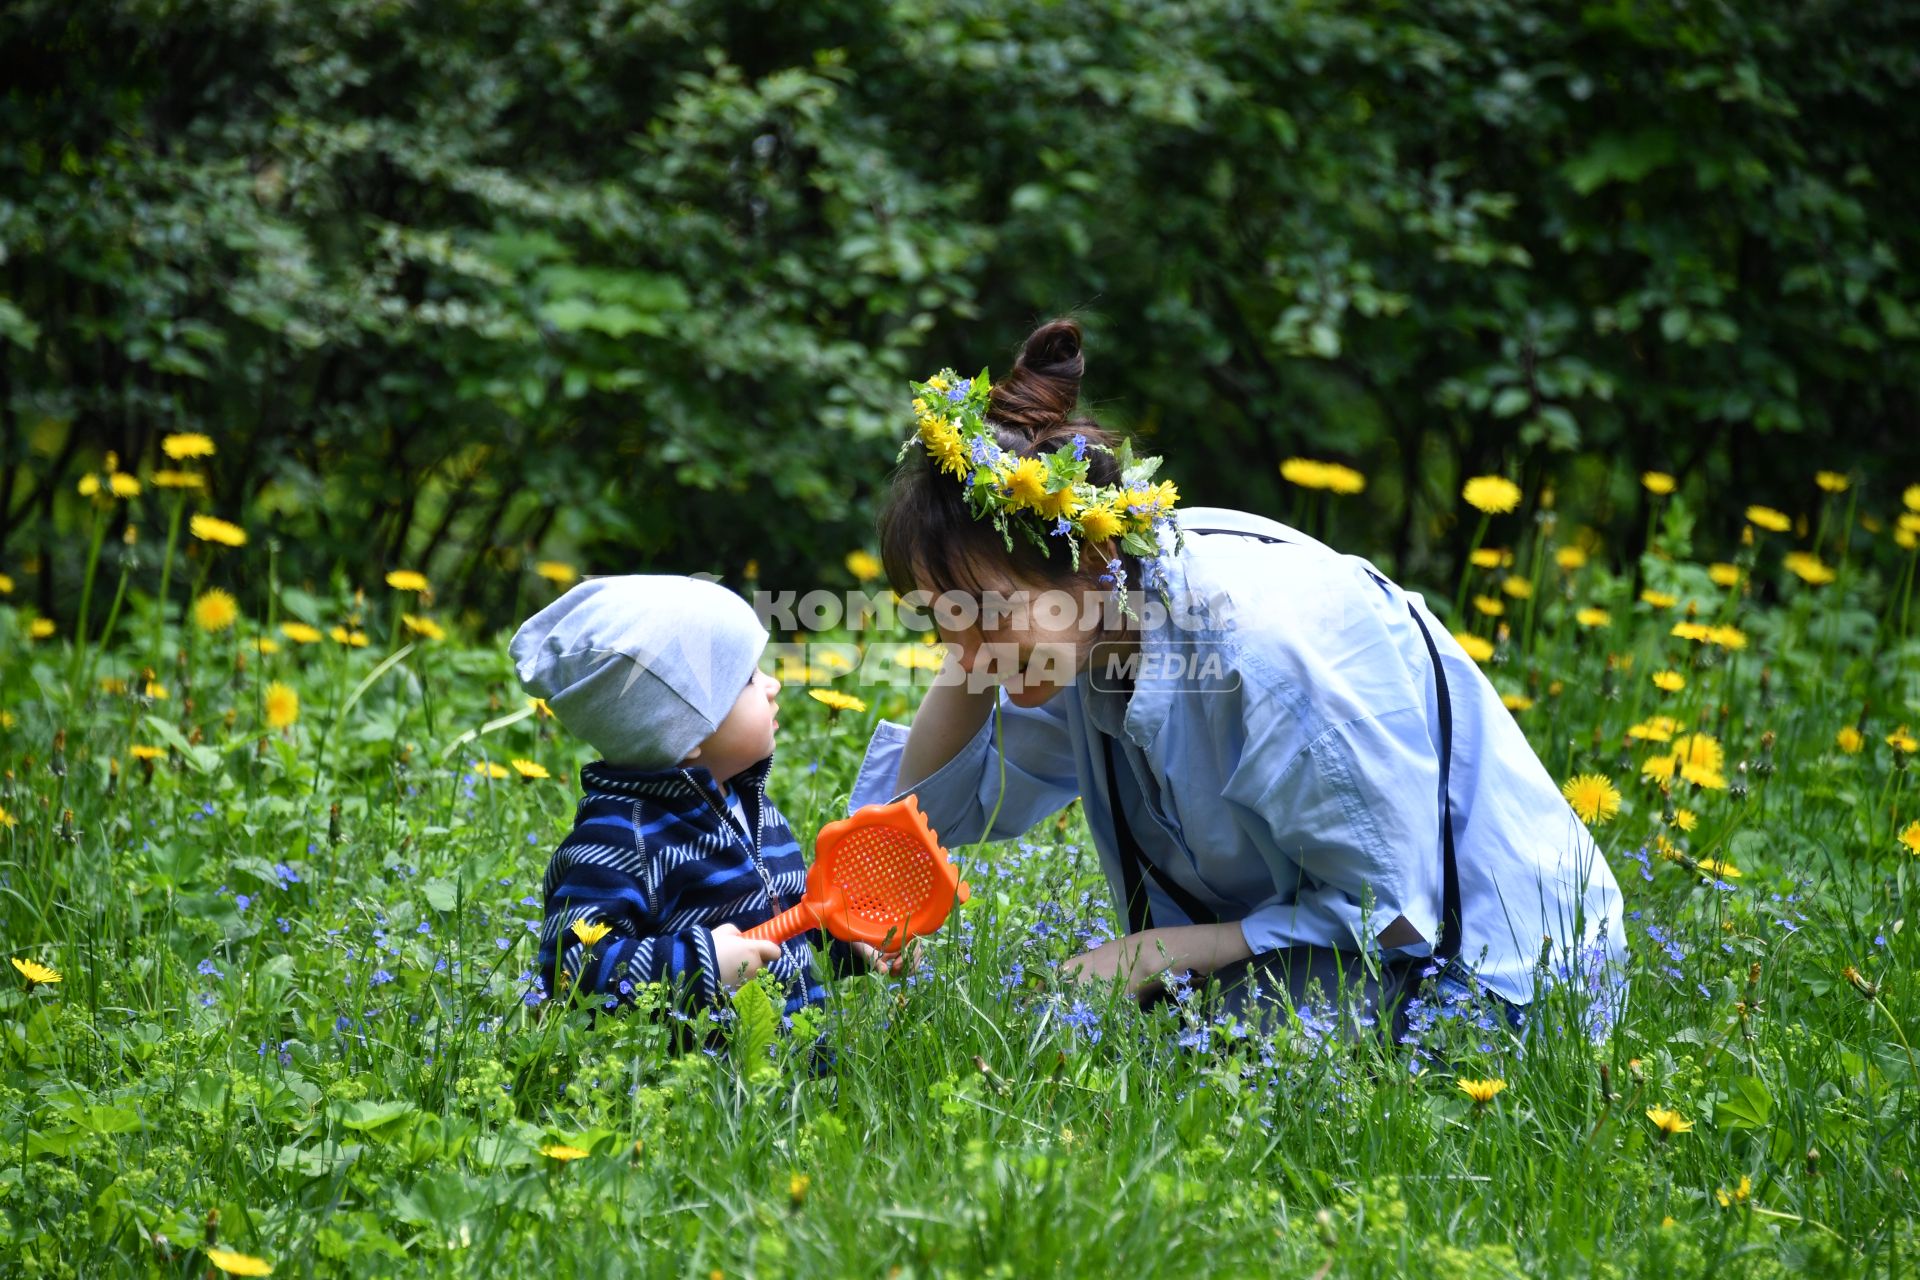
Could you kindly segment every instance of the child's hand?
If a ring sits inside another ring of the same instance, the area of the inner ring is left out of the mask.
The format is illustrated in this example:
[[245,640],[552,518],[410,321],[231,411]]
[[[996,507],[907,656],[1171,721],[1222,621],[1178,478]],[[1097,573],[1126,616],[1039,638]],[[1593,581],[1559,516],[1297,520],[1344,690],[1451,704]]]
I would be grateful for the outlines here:
[[903,950],[891,952],[883,952],[872,946],[861,942],[850,942],[849,947],[869,969],[891,976],[917,969],[919,958],[918,939],[911,939]]
[[735,989],[756,975],[780,954],[781,944],[744,937],[737,926],[729,923],[712,929],[714,949],[721,983],[729,989]]

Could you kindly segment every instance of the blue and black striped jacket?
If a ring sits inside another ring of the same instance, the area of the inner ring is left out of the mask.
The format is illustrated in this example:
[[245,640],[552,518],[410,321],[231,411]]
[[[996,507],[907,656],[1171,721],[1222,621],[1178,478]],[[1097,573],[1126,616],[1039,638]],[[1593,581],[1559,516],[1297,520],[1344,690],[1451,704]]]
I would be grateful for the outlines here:
[[[786,821],[765,795],[772,756],[731,779],[754,835],[749,837],[727,813],[727,800],[705,767],[640,770],[596,762],[581,769],[582,794],[573,827],[550,860],[544,883],[545,913],[538,964],[550,992],[566,991],[601,1004],[629,1003],[648,982],[667,985],[682,1011],[725,1004],[727,994],[716,966],[711,929],[726,923],[749,929],[800,901],[808,864]],[[786,1012],[826,998],[810,955],[822,936],[815,932],[790,939],[769,968],[786,988]],[[603,922],[612,930],[588,951],[572,930],[576,921]],[[836,973],[848,968],[844,944],[834,943],[832,957]]]

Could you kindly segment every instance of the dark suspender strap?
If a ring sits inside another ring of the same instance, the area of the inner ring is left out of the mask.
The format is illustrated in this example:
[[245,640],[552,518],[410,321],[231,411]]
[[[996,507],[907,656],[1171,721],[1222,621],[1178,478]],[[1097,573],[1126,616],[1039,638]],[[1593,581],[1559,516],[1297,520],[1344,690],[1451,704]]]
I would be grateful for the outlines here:
[[1442,935],[1431,954],[1442,964],[1452,960],[1459,951],[1462,928],[1461,903],[1450,796],[1450,768],[1452,744],[1452,714],[1449,689],[1436,645],[1429,629],[1410,601],[1407,609],[1422,634],[1435,674],[1440,727],[1440,782],[1441,838],[1443,865],[1443,914]]
[[1142,869],[1150,871],[1156,884],[1172,899],[1192,924],[1212,924],[1220,922],[1218,914],[1153,864],[1137,841],[1125,814],[1122,796],[1119,789],[1115,738],[1102,734],[1105,749],[1109,800],[1113,818],[1128,920],[1128,933],[1137,933],[1151,926],[1151,911],[1143,880]]
[[[1440,726],[1440,773],[1441,847],[1443,867],[1443,910],[1442,935],[1432,955],[1442,965],[1454,959],[1461,944],[1462,910],[1450,796],[1450,771],[1452,744],[1452,711],[1448,684],[1434,638],[1410,601],[1407,610],[1421,632],[1435,675]],[[1250,537],[1269,544],[1287,542],[1280,537],[1243,530],[1196,528],[1184,532]],[[1118,793],[1113,791],[1113,762],[1109,745],[1109,792],[1115,796],[1116,822],[1125,823],[1119,815]],[[1157,877],[1164,887],[1169,887],[1164,877]]]

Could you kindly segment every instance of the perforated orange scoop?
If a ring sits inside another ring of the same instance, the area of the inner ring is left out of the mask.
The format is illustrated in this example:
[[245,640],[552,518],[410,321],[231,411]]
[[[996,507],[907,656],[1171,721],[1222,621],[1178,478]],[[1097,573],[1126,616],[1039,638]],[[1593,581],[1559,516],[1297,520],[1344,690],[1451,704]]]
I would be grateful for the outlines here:
[[864,942],[884,950],[896,950],[910,938],[934,933],[945,921],[956,901],[965,903],[970,893],[911,794],[895,802],[865,806],[849,817],[825,825],[817,837],[815,858],[801,903],[768,921],[743,932],[748,937],[778,943],[819,926],[841,940]]

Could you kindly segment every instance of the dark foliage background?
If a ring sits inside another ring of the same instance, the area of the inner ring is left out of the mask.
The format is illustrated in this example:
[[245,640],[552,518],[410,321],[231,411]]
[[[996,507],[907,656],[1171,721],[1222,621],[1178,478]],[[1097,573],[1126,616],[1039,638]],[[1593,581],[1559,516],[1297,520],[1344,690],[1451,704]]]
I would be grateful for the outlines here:
[[[0,17],[8,75],[0,113],[0,560],[44,610],[70,612],[86,548],[76,478],[112,449],[127,469],[151,467],[167,431],[215,436],[210,510],[279,541],[294,577],[423,568],[440,593],[500,621],[540,555],[603,571],[658,565],[800,583],[868,537],[873,497],[906,430],[903,383],[941,365],[1004,367],[1031,322],[1073,308],[1089,326],[1093,407],[1165,453],[1187,499],[1291,513],[1277,463],[1295,453],[1353,462],[1371,483],[1344,507],[1337,536],[1416,580],[1445,574],[1471,531],[1456,520],[1461,475],[1503,470],[1632,552],[1644,531],[1638,471],[1671,469],[1697,500],[1810,507],[1814,467],[1852,469],[1878,507],[1918,475],[1920,123],[1920,22],[1912,5],[1810,3],[1188,3],[710,3],[551,0],[421,5],[287,0],[25,0]],[[116,517],[162,524],[151,488]]]

